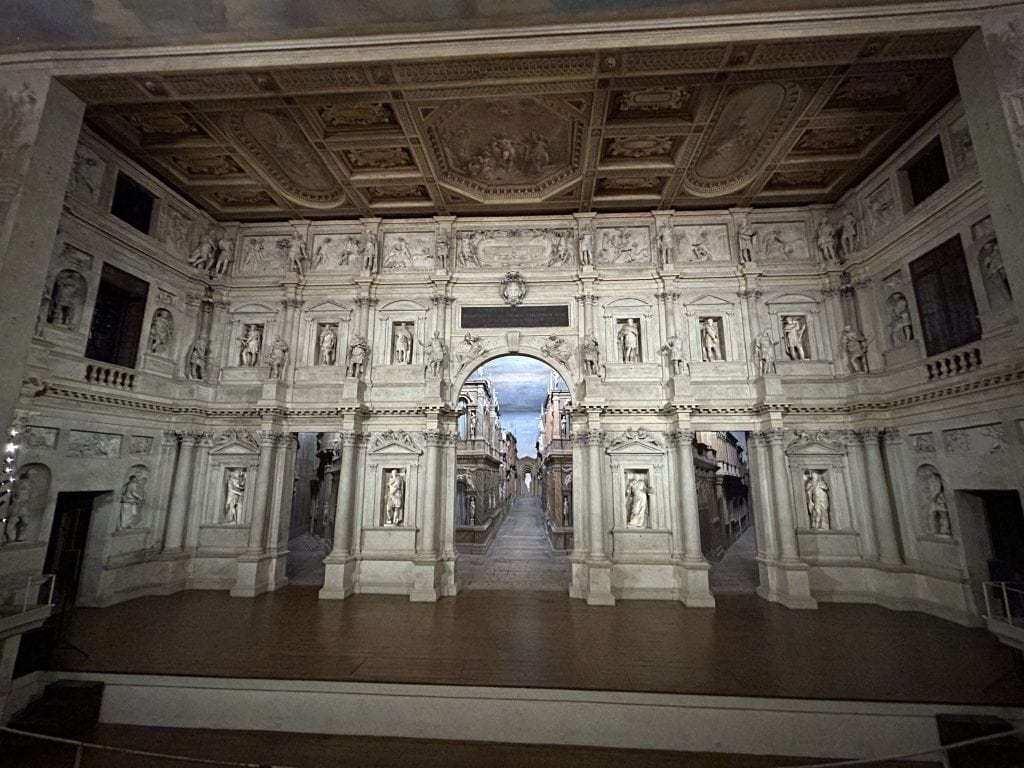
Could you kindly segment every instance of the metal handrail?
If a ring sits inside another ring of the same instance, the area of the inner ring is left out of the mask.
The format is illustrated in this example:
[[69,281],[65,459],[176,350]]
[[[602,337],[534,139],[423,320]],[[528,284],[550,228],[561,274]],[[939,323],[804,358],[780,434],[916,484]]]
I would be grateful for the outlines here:
[[[23,599],[18,603],[11,604],[18,609],[17,613],[24,613],[40,607],[52,605],[55,582],[55,574],[42,574],[42,575],[25,577]],[[39,600],[40,588],[47,586],[45,603]],[[4,591],[8,594],[13,594],[21,590],[21,586],[14,586]],[[9,580],[8,584],[14,584],[13,580]]]
[[983,583],[983,593],[985,604],[985,614],[984,618],[1013,626],[1024,626],[1024,583],[1018,582],[1008,582],[987,581]]

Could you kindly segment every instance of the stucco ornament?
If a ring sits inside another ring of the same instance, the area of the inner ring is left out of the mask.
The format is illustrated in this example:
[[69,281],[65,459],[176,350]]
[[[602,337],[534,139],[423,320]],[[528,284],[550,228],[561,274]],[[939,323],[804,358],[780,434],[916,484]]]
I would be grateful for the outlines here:
[[520,273],[516,271],[511,271],[506,274],[501,283],[500,293],[502,298],[507,305],[515,307],[523,303],[528,291],[526,283]]

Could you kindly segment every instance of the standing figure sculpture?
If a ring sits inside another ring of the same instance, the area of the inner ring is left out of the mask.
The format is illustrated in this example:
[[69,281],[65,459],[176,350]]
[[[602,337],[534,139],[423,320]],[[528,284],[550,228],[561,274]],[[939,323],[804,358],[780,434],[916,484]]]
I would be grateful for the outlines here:
[[804,322],[800,317],[794,316],[787,316],[783,318],[783,324],[782,328],[785,346],[785,350],[789,358],[793,360],[801,360],[808,359],[804,345],[804,337],[806,330],[806,326]]
[[229,472],[226,483],[226,493],[223,518],[222,522],[232,524],[240,522],[242,512],[242,506],[246,485],[246,474],[244,469],[236,469]]
[[188,258],[188,263],[192,266],[201,271],[208,271],[215,267],[217,252],[217,244],[211,231],[201,237],[199,243]]
[[394,334],[394,359],[396,364],[407,364],[411,363],[413,346],[413,335],[408,325],[404,324],[396,324]]
[[847,324],[843,329],[841,336],[841,342],[844,353],[851,372],[856,373],[865,373],[869,372],[867,357],[867,351],[869,340],[858,330]]
[[891,316],[890,323],[890,338],[893,346],[898,346],[914,339],[914,333],[908,300],[903,293],[898,292],[891,295],[889,299]]
[[581,354],[581,358],[584,375],[599,375],[600,369],[600,351],[599,344],[596,338],[592,333],[588,333],[584,338],[580,345]]
[[672,226],[666,222],[661,228],[659,235],[659,251],[661,263],[666,265],[674,262],[675,241]]
[[348,363],[346,371],[346,376],[353,378],[360,378],[362,377],[368,353],[368,344],[366,338],[360,334],[355,334],[354,341],[349,347]]
[[852,212],[847,211],[840,220],[840,246],[844,257],[848,257],[855,251],[858,246],[859,242],[857,220]]
[[301,278],[305,276],[308,259],[308,254],[305,241],[298,231],[293,231],[288,247],[288,254],[289,270],[296,272]]
[[634,320],[630,317],[621,327],[618,332],[618,338],[622,362],[627,363],[634,363],[639,362],[640,356],[640,346],[639,329]]
[[48,316],[48,322],[52,324],[72,328],[76,325],[77,315],[76,310],[83,298],[81,275],[69,270],[65,270],[58,274],[54,284],[51,307]]
[[581,266],[593,267],[593,235],[588,229],[580,234],[579,243],[579,260]]
[[815,530],[828,530],[830,526],[829,520],[830,516],[830,503],[829,488],[820,471],[807,470],[805,474],[804,488],[806,505],[810,521],[810,527]]
[[323,325],[318,340],[319,344],[320,358],[320,365],[332,366],[336,364],[337,335],[332,325]]
[[404,520],[405,481],[396,469],[391,469],[386,483],[385,496],[385,526],[403,526]]
[[234,258],[234,246],[231,240],[223,238],[218,241],[217,245],[215,262],[211,271],[212,275],[225,275]]
[[429,377],[434,378],[441,377],[443,364],[446,352],[445,343],[441,340],[439,331],[435,330],[431,339],[426,343],[420,342],[422,346],[426,347],[427,357],[427,373]]
[[160,308],[155,311],[151,321],[148,342],[149,353],[160,354],[165,352],[170,345],[173,333],[173,319],[171,313],[166,309]]
[[660,351],[668,356],[671,373],[675,376],[687,373],[688,363],[684,342],[682,338],[676,335],[672,335],[668,339]]
[[933,535],[947,537],[952,536],[950,515],[942,478],[938,471],[930,465],[925,465],[918,469],[918,480],[922,505],[926,518],[926,524]]
[[779,343],[772,338],[771,330],[765,327],[754,342],[754,351],[759,367],[759,372],[762,376],[772,373],[777,373],[775,346]]
[[825,217],[820,223],[817,229],[816,238],[818,248],[824,261],[829,262],[836,260],[836,247],[835,226]]
[[368,228],[365,233],[365,238],[363,248],[363,271],[371,273],[376,273],[379,268],[379,251],[376,236]]
[[132,474],[122,488],[120,498],[120,514],[118,524],[118,529],[123,530],[133,528],[141,520],[142,510],[145,500],[145,479],[136,474]]
[[288,346],[279,336],[275,336],[275,338],[271,345],[268,358],[270,368],[269,377],[272,379],[280,379],[282,375],[287,358]]
[[720,335],[718,325],[714,318],[707,317],[701,323],[701,338],[703,357],[704,362],[722,361]]
[[634,528],[648,528],[649,509],[648,500],[649,487],[643,473],[634,473],[630,475],[626,488],[627,527]]
[[739,249],[739,259],[741,263],[749,263],[753,261],[754,249],[754,242],[756,235],[756,231],[751,227],[747,218],[743,218],[737,231],[737,237]]
[[205,378],[208,353],[208,344],[205,337],[200,336],[195,341],[190,351],[187,362],[186,371],[186,378],[190,380],[199,381],[203,381]]
[[262,344],[262,334],[260,326],[254,324],[247,326],[244,334],[240,339],[241,343],[240,356],[241,365],[245,367],[254,367],[257,365]]

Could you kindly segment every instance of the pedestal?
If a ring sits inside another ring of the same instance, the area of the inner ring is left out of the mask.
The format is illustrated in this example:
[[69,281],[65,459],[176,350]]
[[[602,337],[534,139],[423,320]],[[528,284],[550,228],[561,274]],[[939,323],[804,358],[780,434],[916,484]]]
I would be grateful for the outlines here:
[[672,376],[668,383],[668,393],[670,400],[677,402],[688,403],[692,402],[693,387],[689,375],[678,374]]
[[709,585],[709,578],[710,566],[705,560],[695,561],[684,560],[675,566],[675,579],[680,602],[691,608],[714,608],[716,604]]
[[777,602],[789,608],[798,609],[816,609],[818,606],[810,591],[809,566],[801,562],[770,561],[758,559],[760,585],[757,589],[757,594],[770,602]]
[[351,555],[345,554],[336,555],[332,554],[326,557],[324,561],[325,567],[325,576],[324,585],[318,593],[319,599],[344,599],[353,594],[355,590],[357,562]]
[[441,583],[444,569],[443,563],[435,559],[419,560],[413,562],[413,582],[409,597],[410,602],[436,602],[441,595]]
[[360,379],[349,377],[343,380],[342,389],[342,399],[347,400],[362,400],[365,394],[365,383]]
[[229,594],[233,597],[253,597],[269,591],[282,584],[275,585],[273,575],[276,569],[276,559],[287,557],[287,552],[281,553],[254,555],[242,555],[237,560],[237,571],[236,582]]

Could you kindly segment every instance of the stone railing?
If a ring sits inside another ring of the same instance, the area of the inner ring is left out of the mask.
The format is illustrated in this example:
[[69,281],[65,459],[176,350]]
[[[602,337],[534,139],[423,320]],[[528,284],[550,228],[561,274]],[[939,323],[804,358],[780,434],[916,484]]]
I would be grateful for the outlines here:
[[925,363],[929,380],[943,379],[969,372],[981,366],[982,362],[981,351],[977,346],[968,348],[962,348],[931,359]]
[[85,381],[90,384],[113,387],[119,389],[132,391],[135,385],[136,373],[130,370],[94,364],[87,364],[85,371]]

